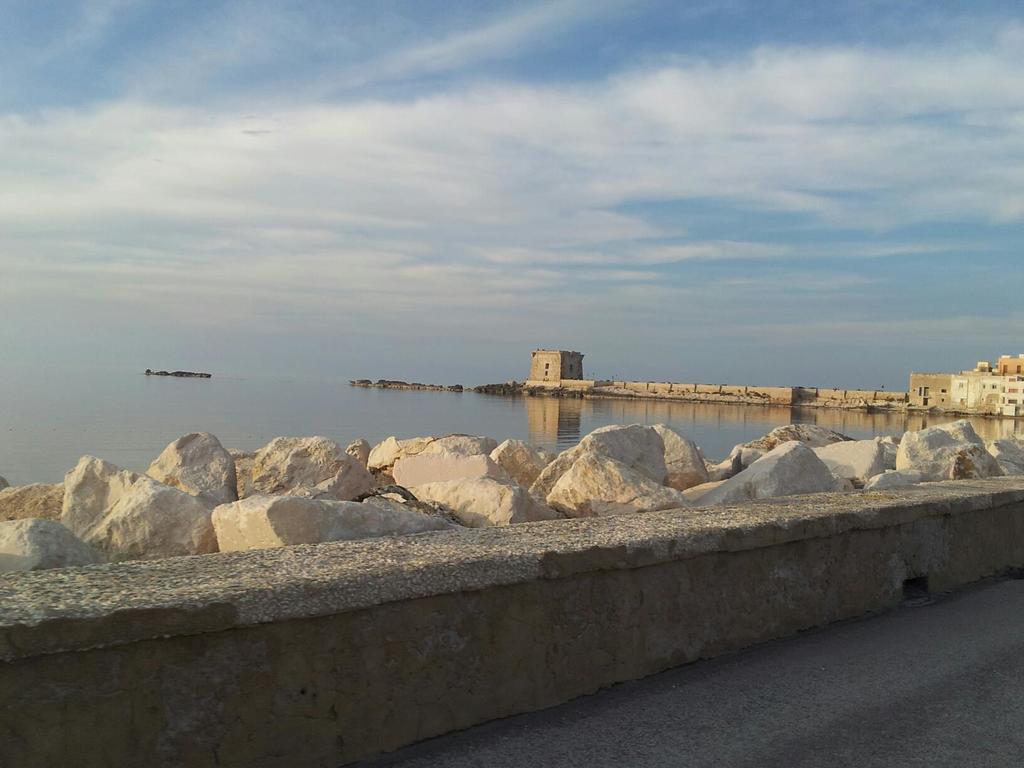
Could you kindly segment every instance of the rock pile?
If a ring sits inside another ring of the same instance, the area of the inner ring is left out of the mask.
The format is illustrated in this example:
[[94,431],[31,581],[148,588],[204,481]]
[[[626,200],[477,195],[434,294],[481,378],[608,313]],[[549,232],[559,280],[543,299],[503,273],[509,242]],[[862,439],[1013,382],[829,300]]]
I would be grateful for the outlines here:
[[389,438],[372,447],[363,439],[344,447],[328,437],[277,437],[255,452],[229,451],[210,433],[185,434],[167,446],[142,475],[93,457],[84,456],[59,485],[8,486],[0,479],[0,571],[79,566],[108,562],[456,530],[461,527],[501,526],[569,518],[633,514],[673,508],[694,516],[711,507],[800,494],[847,491],[858,487],[873,493],[930,481],[1024,474],[1024,443],[1008,438],[985,444],[965,420],[906,434],[902,439],[855,440],[815,425],[787,425],[733,449],[721,463],[706,460],[697,444],[665,425],[610,425],[596,430],[557,456],[521,441],[465,435]]

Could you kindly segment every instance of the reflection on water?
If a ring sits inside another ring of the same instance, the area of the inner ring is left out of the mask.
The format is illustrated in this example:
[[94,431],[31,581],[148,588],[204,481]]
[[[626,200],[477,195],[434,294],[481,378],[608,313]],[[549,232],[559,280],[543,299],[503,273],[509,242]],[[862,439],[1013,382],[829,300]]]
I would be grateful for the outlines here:
[[[561,450],[574,445],[585,434],[603,425],[638,423],[645,424],[666,423],[697,442],[709,457],[725,456],[734,445],[759,437],[777,426],[792,423],[813,423],[858,438],[901,434],[905,432],[955,420],[952,416],[915,414],[911,415],[887,412],[874,413],[831,409],[674,402],[638,399],[588,399],[537,397],[524,397],[521,402],[526,412],[530,441],[548,448]],[[1024,423],[1012,420],[976,418],[971,420],[980,435],[987,440],[1024,433]]]

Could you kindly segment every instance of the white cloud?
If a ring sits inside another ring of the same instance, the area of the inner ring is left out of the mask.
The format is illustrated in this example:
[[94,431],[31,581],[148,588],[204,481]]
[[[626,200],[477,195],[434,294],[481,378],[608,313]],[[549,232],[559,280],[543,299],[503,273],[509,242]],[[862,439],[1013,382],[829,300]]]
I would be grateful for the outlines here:
[[[681,311],[673,269],[692,262],[809,259],[828,254],[860,259],[942,250],[936,243],[879,242],[806,245],[752,240],[744,231],[744,211],[797,213],[812,228],[882,232],[894,226],[956,219],[979,223],[1024,219],[1024,183],[1014,170],[1024,162],[1024,62],[1018,49],[997,40],[986,50],[769,49],[717,66],[700,62],[626,73],[603,82],[569,86],[479,84],[407,101],[288,105],[255,116],[248,110],[180,108],[127,100],[89,108],[0,116],[0,291],[27,304],[33,296],[77,295],[217,323],[368,319],[382,329],[415,323],[457,329],[469,314],[483,322],[520,315],[522,334],[592,316],[592,333],[610,329],[611,319]],[[712,202],[736,223],[727,239],[690,239],[686,201]],[[478,54],[477,37],[422,56],[440,66]],[[681,200],[679,221],[644,217],[644,203]],[[531,16],[495,33],[507,42],[537,22]],[[694,307],[716,289],[707,285],[686,296]]]

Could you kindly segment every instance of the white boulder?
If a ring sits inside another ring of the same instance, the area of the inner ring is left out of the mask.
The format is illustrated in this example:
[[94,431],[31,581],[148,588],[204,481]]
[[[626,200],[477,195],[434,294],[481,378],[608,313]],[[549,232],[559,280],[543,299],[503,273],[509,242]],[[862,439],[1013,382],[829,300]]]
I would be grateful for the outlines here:
[[913,470],[921,472],[925,481],[932,481],[982,478],[1000,476],[1003,472],[995,458],[988,452],[984,443],[968,420],[962,420],[904,434],[898,451],[896,470]]
[[64,526],[54,520],[32,519],[21,519],[10,521],[0,522],[0,572],[36,570],[89,565],[102,562],[100,554],[76,537]]
[[856,484],[862,484],[872,477],[886,471],[886,450],[880,438],[870,440],[844,441],[813,449],[816,455],[837,477],[852,481]]
[[[800,423],[781,426],[773,429],[765,436],[737,447],[754,449],[764,455],[787,442],[798,441],[810,447],[822,447],[833,443],[851,440],[848,436],[826,428],[813,424]],[[761,457],[756,455],[754,462]],[[753,461],[744,464],[748,467]]]
[[[1014,438],[1001,438],[989,442],[987,446],[988,451],[996,460],[999,466],[1005,475],[1024,475],[1024,443]],[[2,492],[0,492],[0,498],[2,498]]]
[[216,540],[211,521],[211,505],[204,500],[158,482],[147,476],[124,470],[97,458],[86,456],[66,476],[61,522],[82,540],[104,553],[109,560],[147,559],[216,552]]
[[407,455],[414,455],[419,453],[437,438],[431,437],[419,437],[400,440],[392,436],[387,438],[372,449],[368,457],[367,467],[371,470],[385,470],[390,469],[398,458]]
[[890,436],[879,438],[884,451],[884,460],[886,470],[894,470],[896,466],[896,461],[901,438]]
[[338,443],[325,437],[278,437],[259,450],[253,460],[251,485],[253,494],[271,495],[278,494],[304,495],[337,500],[350,500],[368,492],[374,487],[374,478],[365,467],[342,449]]
[[700,485],[694,486],[683,491],[682,494],[689,506],[697,506],[701,505],[703,498],[709,493],[722,485],[728,478],[715,481],[710,481]]
[[687,500],[681,491],[663,485],[624,463],[595,452],[587,452],[578,457],[571,466],[557,481],[546,498],[548,504],[568,517],[587,517],[642,512],[687,506]]
[[423,484],[410,489],[418,499],[440,503],[451,510],[464,525],[472,527],[502,526],[512,524],[561,518],[559,514],[541,503],[522,487],[514,483],[486,477]]
[[865,491],[881,490],[906,487],[916,485],[923,481],[923,477],[920,472],[912,470],[905,470],[901,471],[893,470],[888,470],[869,479],[864,486]]
[[453,454],[466,456],[489,455],[497,446],[497,441],[489,437],[464,435],[449,435],[444,437],[436,438],[425,445],[420,453],[424,455],[440,454],[445,455]]
[[235,462],[231,455],[213,434],[202,432],[187,434],[170,443],[149,467],[146,474],[160,482],[195,496],[201,496],[215,505],[237,500],[237,482]]
[[360,439],[350,443],[345,449],[346,453],[358,461],[362,466],[366,467],[368,463],[371,448],[368,442],[364,439]]
[[394,464],[392,475],[396,484],[408,488],[429,483],[467,478],[490,477],[502,480],[509,479],[507,473],[487,455],[472,455],[444,452],[422,453],[416,455],[400,457]]
[[683,490],[709,482],[709,474],[703,458],[695,443],[664,424],[657,424],[652,427],[661,436],[664,446],[664,457],[667,473],[665,484],[674,489]]
[[32,484],[25,486],[13,486],[0,490],[0,520],[10,520],[36,518],[56,520],[61,517],[63,505],[64,484]]
[[775,448],[742,472],[729,479],[700,499],[700,505],[715,505],[801,494],[833,491],[837,490],[838,483],[827,466],[818,458],[813,449],[800,442],[787,442]]
[[442,519],[391,506],[289,496],[269,496],[255,495],[233,503],[221,505],[214,509],[212,519],[220,551],[260,549],[282,546],[411,534],[432,531],[454,529],[454,525]]
[[546,498],[562,475],[566,473],[577,459],[585,454],[592,453],[615,460],[636,471],[659,485],[664,485],[667,475],[665,460],[665,446],[662,437],[653,427],[641,425],[610,425],[594,431],[583,438],[579,444],[561,453],[544,468],[531,487],[531,492],[539,498]]
[[515,439],[507,439],[495,448],[490,454],[490,458],[507,473],[510,478],[520,485],[526,488],[530,487],[545,467],[552,461],[553,457],[537,448],[521,440]]

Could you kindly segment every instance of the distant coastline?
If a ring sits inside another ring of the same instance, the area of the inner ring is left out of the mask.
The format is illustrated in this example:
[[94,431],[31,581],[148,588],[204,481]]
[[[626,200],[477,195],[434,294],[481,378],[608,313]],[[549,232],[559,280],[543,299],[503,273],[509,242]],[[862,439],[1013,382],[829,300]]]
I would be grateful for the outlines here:
[[147,368],[143,375],[150,376],[179,377],[180,378],[200,378],[207,379],[212,378],[212,374],[204,372],[180,371],[169,372],[164,370],[158,371],[154,371]]

